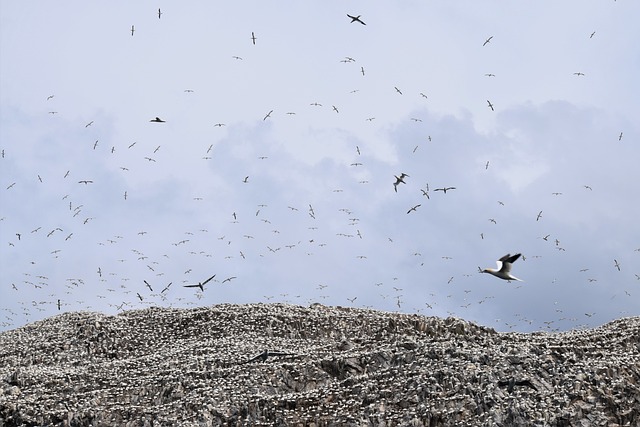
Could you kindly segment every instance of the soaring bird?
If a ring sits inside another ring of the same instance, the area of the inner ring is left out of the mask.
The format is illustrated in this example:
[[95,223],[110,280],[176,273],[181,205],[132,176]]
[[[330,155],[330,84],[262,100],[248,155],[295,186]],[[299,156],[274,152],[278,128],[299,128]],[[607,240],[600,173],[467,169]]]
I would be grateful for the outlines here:
[[513,280],[518,281],[522,281],[522,280],[510,274],[511,269],[513,263],[521,256],[521,252],[514,255],[508,254],[504,256],[497,261],[497,269],[493,269],[489,268],[482,270],[482,273],[488,273],[493,275],[504,280],[510,281]]
[[149,121],[152,122],[163,123],[166,121],[161,119],[158,117],[154,117],[156,118]]
[[492,103],[488,100],[487,99],[488,105],[491,109],[493,111],[494,111],[494,107]]
[[447,191],[452,190],[457,188],[455,187],[444,187],[442,188],[438,188],[433,190],[436,191],[442,191],[446,194]]
[[358,22],[362,24],[362,25],[366,25],[360,18],[361,15],[354,16],[347,14],[347,16],[351,19],[351,23]]
[[256,39],[257,39],[254,34],[254,32],[251,33],[251,39],[254,46],[256,43]]
[[134,25],[132,25],[131,30],[131,36],[133,36],[135,31]]
[[484,46],[490,42],[493,37],[494,36],[489,36],[491,37],[487,38],[483,44],[483,46]]
[[393,185],[394,185],[394,191],[397,192],[397,186],[401,183],[407,184],[406,183],[404,180],[405,177],[409,177],[410,176],[404,173],[401,173],[400,177],[394,175],[394,176],[396,179],[396,180]]
[[203,293],[204,291],[204,285],[206,284],[213,279],[216,275],[215,274],[203,282],[199,282],[198,284],[192,284],[184,285],[182,286],[187,287],[191,288],[196,287],[200,288]]

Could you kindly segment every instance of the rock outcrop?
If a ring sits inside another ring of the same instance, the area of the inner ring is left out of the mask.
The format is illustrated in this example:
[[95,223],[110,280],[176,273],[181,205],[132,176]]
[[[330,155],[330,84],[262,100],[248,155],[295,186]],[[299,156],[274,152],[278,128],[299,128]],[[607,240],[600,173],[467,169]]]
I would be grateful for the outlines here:
[[114,317],[95,313],[67,313],[0,334],[0,426],[228,426],[602,426],[640,426],[640,318],[624,318],[595,329],[557,333],[502,333],[455,318],[444,319],[339,307],[252,304],[248,305],[221,305],[190,310],[158,308],[124,312]]

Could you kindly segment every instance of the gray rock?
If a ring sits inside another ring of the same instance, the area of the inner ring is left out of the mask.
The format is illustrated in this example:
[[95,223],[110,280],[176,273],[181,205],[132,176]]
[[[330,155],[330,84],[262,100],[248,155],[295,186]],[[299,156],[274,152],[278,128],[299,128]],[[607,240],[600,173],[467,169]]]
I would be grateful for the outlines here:
[[108,316],[97,313],[68,313],[0,334],[0,427],[45,425],[66,426],[318,426],[559,426],[640,425],[640,318],[624,318],[595,329],[559,333],[505,334],[455,318],[446,319],[319,305],[304,307],[279,304],[224,305],[186,310],[150,308]]

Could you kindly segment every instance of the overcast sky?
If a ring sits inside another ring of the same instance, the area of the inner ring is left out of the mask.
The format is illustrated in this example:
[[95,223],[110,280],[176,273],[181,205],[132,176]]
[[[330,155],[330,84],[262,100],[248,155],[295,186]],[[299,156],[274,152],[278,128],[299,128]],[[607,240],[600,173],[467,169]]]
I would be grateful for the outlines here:
[[[574,1],[522,2],[346,1],[127,2],[1,2],[0,18],[0,331],[66,311],[88,310],[109,313],[151,306],[193,307],[223,303],[280,302],[352,306],[465,319],[504,331],[562,330],[599,325],[613,319],[640,314],[640,86],[639,3],[634,0]],[[480,272],[506,253],[523,253],[511,271],[524,282],[508,282]],[[200,282],[216,274],[203,291],[183,286]],[[394,192],[394,183],[402,172],[408,175]],[[351,21],[347,14],[358,16],[366,25]]]

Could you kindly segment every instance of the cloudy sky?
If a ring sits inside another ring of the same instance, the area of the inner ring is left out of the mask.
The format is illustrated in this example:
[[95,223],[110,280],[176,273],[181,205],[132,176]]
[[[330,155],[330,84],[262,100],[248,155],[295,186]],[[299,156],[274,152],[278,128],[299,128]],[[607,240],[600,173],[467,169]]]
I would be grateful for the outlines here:
[[[90,310],[110,313],[151,306],[193,307],[221,303],[280,302],[353,306],[466,319],[504,331],[562,330],[599,325],[613,319],[640,314],[640,93],[639,2],[628,0],[525,2],[345,1],[127,2],[1,2],[0,18],[0,331],[66,311]],[[523,282],[508,282],[480,272],[506,253],[523,253],[512,270]],[[188,286],[216,275],[202,290]],[[401,172],[409,175],[393,189]],[[364,25],[346,16],[359,15]]]

